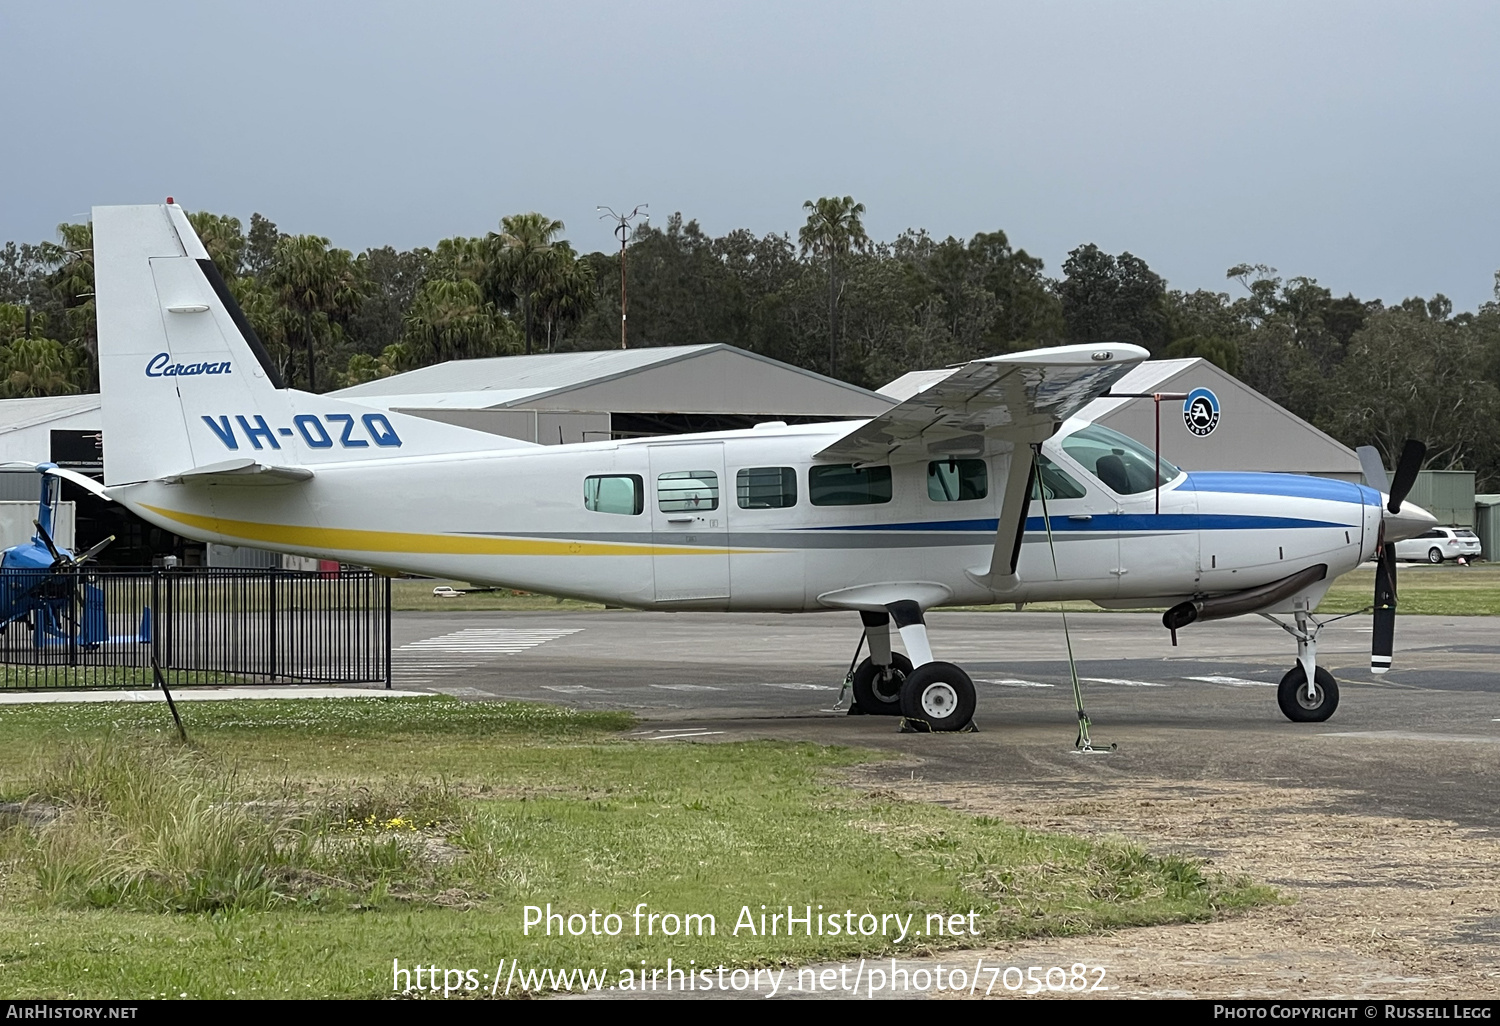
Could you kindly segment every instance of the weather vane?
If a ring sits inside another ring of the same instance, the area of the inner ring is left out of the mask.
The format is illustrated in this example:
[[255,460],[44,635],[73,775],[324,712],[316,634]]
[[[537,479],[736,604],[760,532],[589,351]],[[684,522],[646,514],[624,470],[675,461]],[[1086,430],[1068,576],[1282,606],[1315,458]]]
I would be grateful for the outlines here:
[[648,210],[649,204],[638,205],[627,214],[619,214],[607,206],[597,206],[596,210],[605,212],[600,215],[600,219],[609,219],[618,222],[614,232],[620,243],[621,269],[621,349],[627,349],[626,327],[627,311],[626,269],[626,246],[630,231],[630,222]]

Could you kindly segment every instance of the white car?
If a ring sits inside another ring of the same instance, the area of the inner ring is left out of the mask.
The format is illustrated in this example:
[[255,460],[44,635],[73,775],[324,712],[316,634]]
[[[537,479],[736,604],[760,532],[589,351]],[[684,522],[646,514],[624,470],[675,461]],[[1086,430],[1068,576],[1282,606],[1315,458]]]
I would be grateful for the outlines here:
[[1477,559],[1481,554],[1481,543],[1472,530],[1454,527],[1438,527],[1429,530],[1413,538],[1396,542],[1395,549],[1397,559],[1405,561],[1423,561],[1435,564],[1441,563],[1446,559],[1456,559],[1460,557],[1470,560]]

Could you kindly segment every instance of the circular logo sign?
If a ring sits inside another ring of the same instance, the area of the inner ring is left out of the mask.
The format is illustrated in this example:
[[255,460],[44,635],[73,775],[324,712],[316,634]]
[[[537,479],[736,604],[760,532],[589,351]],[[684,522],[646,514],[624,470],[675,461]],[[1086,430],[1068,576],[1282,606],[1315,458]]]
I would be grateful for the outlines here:
[[1220,419],[1220,406],[1216,395],[1208,388],[1199,387],[1192,390],[1184,402],[1183,416],[1186,427],[1193,434],[1205,438],[1214,431]]

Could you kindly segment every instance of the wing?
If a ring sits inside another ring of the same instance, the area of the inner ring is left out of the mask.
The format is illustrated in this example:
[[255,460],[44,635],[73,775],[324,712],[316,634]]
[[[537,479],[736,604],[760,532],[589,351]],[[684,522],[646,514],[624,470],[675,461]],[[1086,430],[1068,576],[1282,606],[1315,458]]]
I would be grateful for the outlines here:
[[[1130,344],[1060,346],[993,357],[967,363],[817,453],[815,459],[858,464],[899,464],[937,459],[1010,455],[1050,437],[1064,420],[1109,389],[1111,385],[1150,354],[1144,349]],[[989,572],[974,575],[999,591],[1013,587],[1030,492],[1030,461],[1011,460],[1000,509],[995,548]]]

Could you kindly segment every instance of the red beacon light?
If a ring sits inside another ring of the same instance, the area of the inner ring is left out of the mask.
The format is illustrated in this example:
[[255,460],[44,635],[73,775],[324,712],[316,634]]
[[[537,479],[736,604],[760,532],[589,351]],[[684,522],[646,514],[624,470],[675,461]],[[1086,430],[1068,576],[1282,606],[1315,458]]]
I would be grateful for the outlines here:
[[168,196],[166,200],[167,205],[175,205],[174,197]]

